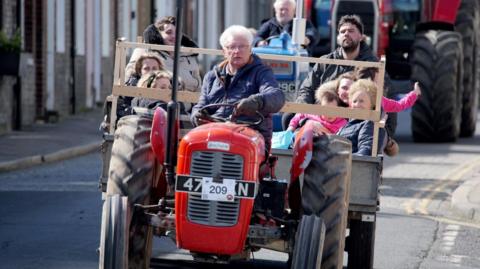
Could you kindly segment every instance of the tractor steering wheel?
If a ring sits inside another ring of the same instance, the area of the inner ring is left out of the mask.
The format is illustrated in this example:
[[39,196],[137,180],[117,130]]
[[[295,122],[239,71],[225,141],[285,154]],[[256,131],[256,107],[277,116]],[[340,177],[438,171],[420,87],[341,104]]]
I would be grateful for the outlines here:
[[[256,126],[263,122],[264,120],[264,116],[258,111],[256,111],[256,115],[254,115],[258,118],[256,121],[250,120],[241,120],[237,118],[236,112],[235,107],[236,109],[236,104],[221,103],[218,103],[214,104],[210,104],[203,107],[199,110],[199,112],[202,116],[199,118],[205,121],[214,122],[230,122],[238,124],[242,124],[250,126]],[[212,115],[209,114],[207,109],[214,107],[233,107],[234,109],[232,114],[226,118],[224,117]]]

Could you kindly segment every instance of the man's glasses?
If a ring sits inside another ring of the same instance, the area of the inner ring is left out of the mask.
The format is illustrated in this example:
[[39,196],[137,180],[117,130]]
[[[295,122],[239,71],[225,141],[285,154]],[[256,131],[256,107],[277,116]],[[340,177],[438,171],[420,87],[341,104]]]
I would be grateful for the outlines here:
[[233,45],[229,46],[224,47],[229,51],[233,51],[237,50],[240,51],[244,51],[250,47],[249,45]]

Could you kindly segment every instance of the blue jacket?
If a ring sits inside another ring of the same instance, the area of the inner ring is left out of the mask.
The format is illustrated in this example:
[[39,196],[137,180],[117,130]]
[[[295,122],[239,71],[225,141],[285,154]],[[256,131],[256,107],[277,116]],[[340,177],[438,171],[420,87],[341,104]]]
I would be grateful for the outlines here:
[[[372,152],[373,142],[373,135],[374,125],[372,121],[354,119],[349,121],[346,125],[337,132],[337,134],[346,138],[350,140],[352,144],[352,154],[357,155],[371,156]],[[385,132],[383,128],[379,129],[378,148],[378,152],[381,153],[383,149],[383,143],[385,135]]]
[[[263,106],[259,111],[265,118],[261,124],[253,128],[257,130],[264,136],[267,149],[269,149],[272,135],[272,118],[271,114],[279,111],[283,106],[285,102],[285,97],[276,80],[271,69],[267,66],[263,64],[258,56],[252,54],[250,61],[233,76],[229,80],[226,71],[226,61],[220,63],[205,75],[202,86],[201,93],[198,103],[192,108],[192,122],[194,122],[193,115],[205,105],[217,103],[223,103],[234,104],[242,99],[254,94],[260,95],[263,100]],[[216,107],[208,110],[208,114],[226,118],[233,113],[233,107]],[[249,119],[245,115],[239,119]]]
[[[273,17],[261,25],[258,31],[254,40],[254,46],[256,46],[259,41],[264,40],[272,36],[277,36],[281,34],[281,33],[285,31],[292,36],[293,24],[293,20],[288,23],[284,26],[278,23],[275,17]],[[312,55],[312,49],[316,46],[320,39],[320,35],[316,28],[311,22],[307,20],[306,25],[305,36],[309,38],[310,42],[307,48],[310,55]]]

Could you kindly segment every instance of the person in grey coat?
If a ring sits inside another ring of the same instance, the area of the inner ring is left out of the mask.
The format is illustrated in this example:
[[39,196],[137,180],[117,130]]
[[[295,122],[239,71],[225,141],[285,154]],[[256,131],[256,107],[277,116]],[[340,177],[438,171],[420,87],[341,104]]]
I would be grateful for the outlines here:
[[[251,52],[251,47],[253,36],[247,28],[237,25],[233,25],[226,29],[220,37],[220,43],[223,49],[225,60],[217,65],[205,75],[198,103],[193,108],[191,118],[192,122],[196,125],[202,124],[202,114],[199,110],[209,104],[221,103],[236,104],[236,113],[239,119],[246,119],[255,120],[257,111],[261,113],[265,118],[261,124],[252,128],[257,129],[265,138],[266,151],[270,149],[273,126],[271,114],[279,111],[283,106],[285,102],[285,98],[283,93],[274,77],[272,70],[261,62],[260,58]],[[225,118],[231,115],[234,111],[233,107],[217,107],[208,109],[208,114]]]

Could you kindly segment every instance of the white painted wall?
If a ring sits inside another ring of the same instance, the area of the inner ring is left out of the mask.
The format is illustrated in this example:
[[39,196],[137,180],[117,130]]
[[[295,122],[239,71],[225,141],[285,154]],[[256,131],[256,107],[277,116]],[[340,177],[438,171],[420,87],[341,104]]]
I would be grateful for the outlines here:
[[76,55],[80,55],[81,56],[85,55],[85,17],[86,19],[85,12],[86,12],[85,7],[85,1],[74,1],[75,3],[75,43]]
[[[138,26],[137,25],[138,19],[137,0],[131,0],[130,5],[130,11],[135,15],[133,19],[131,15],[130,15],[129,19],[130,23],[129,28],[130,26],[130,32],[129,41],[136,41],[137,35],[137,30]],[[140,1],[144,1],[146,0],[142,0]]]
[[[101,102],[101,94],[100,96],[101,88],[101,60],[102,60],[101,56],[102,46],[101,27],[98,26],[102,24],[101,23],[101,1],[97,1],[93,1],[94,9],[94,24],[93,35],[94,33],[93,40],[93,72],[94,70],[93,78],[93,82],[95,101],[97,103]],[[106,2],[108,1],[103,1],[102,2]]]
[[93,30],[95,26],[94,21],[94,0],[85,0],[85,22],[86,26],[85,31],[85,38],[86,46],[85,50],[86,62],[86,81],[85,85],[86,97],[86,102],[85,104],[87,108],[92,108],[94,101],[94,65],[94,30]]
[[55,73],[54,71],[55,41],[55,0],[47,0],[47,34],[46,45],[47,49],[46,80],[46,111],[55,111],[55,86],[54,77]]
[[122,27],[121,36],[127,38],[125,39],[129,39],[130,35],[130,15],[131,9],[130,0],[123,0],[122,3],[122,5],[123,9],[121,23],[122,21]]
[[65,6],[65,0],[56,0],[55,16],[56,20],[55,27],[56,25],[56,33],[55,31],[56,36],[55,41],[56,39],[56,51],[59,53],[65,53],[65,11],[66,13]]
[[226,28],[232,25],[247,25],[247,1],[233,1],[229,0],[231,1],[225,1],[225,26]]
[[110,53],[110,48],[111,48],[110,44],[111,34],[112,36],[110,25],[110,18],[111,18],[110,14],[111,10],[110,1],[104,1],[101,1],[101,22],[102,52],[102,56],[105,57],[109,57]]
[[176,1],[174,0],[156,0],[154,5],[156,10],[156,17],[155,21],[160,19],[166,16],[176,16]]

